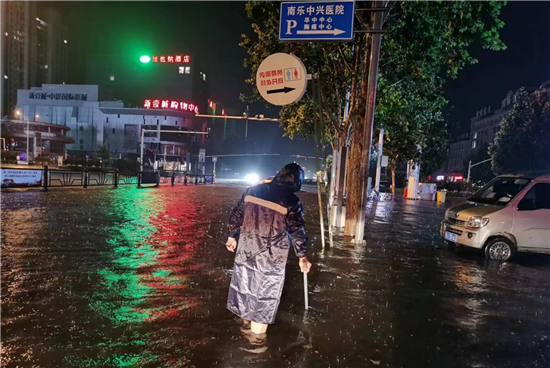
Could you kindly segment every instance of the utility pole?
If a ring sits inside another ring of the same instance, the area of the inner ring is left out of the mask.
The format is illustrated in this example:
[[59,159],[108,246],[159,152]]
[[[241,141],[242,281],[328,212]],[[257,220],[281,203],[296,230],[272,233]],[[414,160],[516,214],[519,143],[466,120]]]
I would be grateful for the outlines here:
[[380,130],[379,139],[378,149],[377,166],[375,184],[375,192],[379,192],[380,179],[381,173],[381,169],[383,150],[384,130],[382,129]]
[[492,158],[490,158],[472,165],[471,160],[469,162],[468,169],[467,178],[466,182],[469,183],[470,181],[470,176],[471,168],[489,161],[492,161]]
[[[357,244],[362,244],[364,240],[365,214],[366,212],[366,195],[371,143],[374,118],[378,72],[381,40],[381,33],[373,33],[371,43],[368,83],[367,104],[363,127],[363,140],[361,158],[359,181],[359,186],[360,190],[359,195],[358,211],[356,223],[356,232],[354,242]],[[374,16],[374,22],[373,29],[375,32],[382,29],[383,12],[377,11]],[[383,1],[374,1],[374,8],[381,8],[384,6]]]

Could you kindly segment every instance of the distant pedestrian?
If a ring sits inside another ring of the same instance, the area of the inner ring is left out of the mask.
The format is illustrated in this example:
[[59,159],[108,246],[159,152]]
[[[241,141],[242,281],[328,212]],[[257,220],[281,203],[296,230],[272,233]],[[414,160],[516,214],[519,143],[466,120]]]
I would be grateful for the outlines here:
[[[312,264],[306,259],[307,241],[304,227],[305,223],[301,201],[294,193],[300,190],[304,177],[304,172],[298,164],[288,164],[278,173],[270,183],[257,185],[247,189],[231,213],[228,226],[229,234],[226,246],[229,251],[236,252],[233,273],[228,297],[227,308],[238,316],[251,322],[251,331],[256,334],[264,334],[269,324],[274,323],[281,296],[285,275],[285,270],[289,249],[291,245],[299,259],[299,264],[302,272],[309,272]],[[236,237],[239,238],[238,247]]]

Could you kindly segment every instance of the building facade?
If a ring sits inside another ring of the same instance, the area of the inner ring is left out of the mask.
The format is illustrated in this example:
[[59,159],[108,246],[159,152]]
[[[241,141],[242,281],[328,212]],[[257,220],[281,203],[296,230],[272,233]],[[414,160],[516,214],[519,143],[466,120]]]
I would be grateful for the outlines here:
[[470,149],[475,149],[492,143],[500,127],[500,123],[505,115],[508,113],[511,108],[513,97],[513,92],[509,90],[506,96],[501,103],[501,108],[493,111],[490,106],[484,108],[476,112],[476,117],[471,118],[470,133]]
[[161,156],[165,162],[183,162],[188,154],[197,158],[199,150],[205,143],[205,136],[184,132],[207,132],[206,119],[195,118],[194,104],[185,103],[186,109],[181,109],[183,102],[175,108],[125,108],[122,101],[98,101],[98,85],[54,85],[46,84],[39,88],[35,87],[28,90],[19,90],[16,111],[21,121],[67,127],[67,135],[73,142],[67,142],[66,149],[70,155],[93,155],[97,147],[106,145],[115,159],[125,156],[139,157],[141,153],[141,130],[170,130],[179,131],[183,133],[171,133],[153,132],[145,133],[143,142],[146,155]]
[[59,13],[53,9],[45,8],[43,4],[36,2],[10,1],[2,1],[0,5],[1,21],[1,41],[2,87],[1,116],[16,118],[14,111],[17,100],[17,90],[22,89],[27,89],[44,84],[58,83],[66,83],[68,62],[68,46],[67,29],[63,26]]
[[199,112],[206,113],[208,106],[208,84],[207,73],[202,69],[193,55],[180,53],[173,55],[143,55],[143,62],[139,56],[125,54],[117,55],[93,55],[88,58],[86,69],[86,83],[99,86],[100,100],[117,100],[124,101],[127,107],[143,107],[144,101],[148,99],[160,99],[192,101],[198,108]]
[[67,134],[70,130],[69,127],[62,125],[14,119],[2,119],[1,123],[2,147],[2,151],[16,152],[20,153],[21,159],[26,160],[42,156],[48,156],[53,158],[64,157],[67,145],[74,143],[74,139]]
[[468,133],[463,133],[457,137],[454,141],[450,143],[449,148],[449,156],[446,168],[446,172],[450,174],[461,173],[464,169],[466,160],[470,152],[470,142]]

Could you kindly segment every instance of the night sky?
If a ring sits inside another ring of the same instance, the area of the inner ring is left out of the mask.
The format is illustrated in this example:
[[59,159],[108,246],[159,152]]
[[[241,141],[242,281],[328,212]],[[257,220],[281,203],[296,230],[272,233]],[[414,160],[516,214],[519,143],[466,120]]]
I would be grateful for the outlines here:
[[[238,46],[242,33],[251,33],[251,28],[244,9],[245,2],[59,2],[42,4],[48,6],[52,5],[61,11],[63,19],[71,31],[70,42],[71,51],[69,83],[84,83],[86,56],[90,54],[129,54],[138,57],[143,54],[151,54],[157,50],[166,50],[166,54],[179,52],[194,55],[209,72],[210,92],[212,98],[244,111],[245,106],[239,100],[239,93],[250,93],[251,87],[244,83],[244,79],[249,77],[249,71],[241,66],[246,53]],[[446,93],[452,107],[448,120],[458,126],[458,130],[468,131],[470,117],[475,116],[475,111],[491,104],[494,109],[500,107],[500,101],[510,89],[515,90],[523,85],[535,87],[550,79],[550,2],[509,2],[503,10],[501,17],[506,24],[501,33],[502,39],[508,47],[506,51],[495,52],[473,47],[471,51],[480,63],[465,68],[454,81],[447,82]],[[263,113],[267,116],[277,116],[277,110],[259,103],[251,106],[251,114]],[[274,123],[266,123],[270,134],[282,135],[282,131]],[[297,143],[284,140],[289,150]]]

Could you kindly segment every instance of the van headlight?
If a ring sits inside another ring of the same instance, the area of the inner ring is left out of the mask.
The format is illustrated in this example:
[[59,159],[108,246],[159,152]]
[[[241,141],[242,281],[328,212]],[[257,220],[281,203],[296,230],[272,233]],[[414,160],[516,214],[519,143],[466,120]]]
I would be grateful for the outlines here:
[[469,227],[476,228],[480,228],[485,226],[489,223],[490,219],[486,217],[476,216],[469,218],[469,220],[467,226]]

